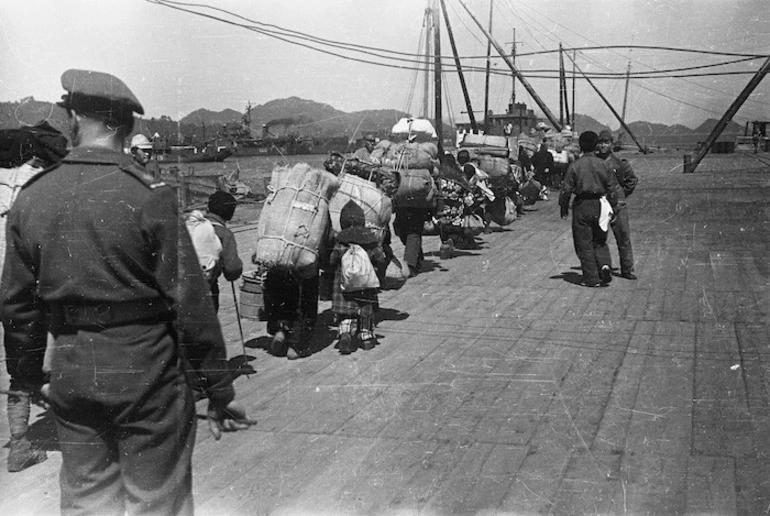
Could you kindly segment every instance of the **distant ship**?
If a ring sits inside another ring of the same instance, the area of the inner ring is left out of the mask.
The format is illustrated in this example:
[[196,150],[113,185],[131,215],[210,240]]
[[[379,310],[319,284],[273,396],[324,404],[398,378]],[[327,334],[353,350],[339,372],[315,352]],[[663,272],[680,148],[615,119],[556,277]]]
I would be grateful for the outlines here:
[[[249,104],[240,122],[227,123],[218,133],[216,139],[219,143],[227,145],[233,156],[278,155],[291,155],[310,154],[314,153],[314,145],[312,140],[303,138],[296,133],[290,133],[280,136],[272,134],[269,130],[271,122],[262,126],[262,135],[259,139],[253,135],[251,127],[251,105]],[[280,125],[287,125],[282,120]],[[272,125],[278,125],[277,121]]]

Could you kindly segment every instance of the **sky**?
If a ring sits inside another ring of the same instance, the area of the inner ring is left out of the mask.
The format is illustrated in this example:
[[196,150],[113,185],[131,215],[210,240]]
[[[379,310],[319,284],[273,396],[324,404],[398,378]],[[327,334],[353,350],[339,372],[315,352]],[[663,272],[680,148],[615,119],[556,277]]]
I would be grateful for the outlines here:
[[[328,104],[345,112],[373,109],[398,109],[420,115],[424,73],[402,68],[418,66],[384,58],[381,50],[372,55],[344,51],[303,39],[304,47],[228,23],[142,0],[3,0],[0,11],[0,101],[16,101],[32,95],[36,100],[57,101],[62,94],[60,75],[70,67],[111,73],[124,81],[140,100],[148,117],[168,116],[176,120],[199,108],[244,110],[249,102],[255,105],[293,96]],[[770,8],[765,0],[493,0],[492,35],[508,54],[515,33],[519,69],[552,113],[559,117],[558,80],[537,78],[536,70],[558,70],[558,53],[530,55],[545,50],[613,45],[649,45],[770,56]],[[331,41],[412,54],[424,49],[423,17],[430,0],[209,0],[208,4],[251,20],[196,6],[192,10],[251,26],[257,21]],[[682,78],[632,79],[628,87],[626,120],[682,125],[694,128],[708,118],[720,118],[750,80],[752,74]],[[633,72],[721,63],[736,57],[627,48],[596,51],[582,50],[575,53],[578,68],[583,71],[624,73],[629,63]],[[446,0],[449,19],[466,74],[473,109],[479,117],[484,108],[486,39],[458,0]],[[590,85],[580,78],[575,84],[576,112],[591,116],[615,129],[620,123]],[[468,120],[457,72],[449,60],[444,63],[445,120]],[[770,80],[765,79],[733,119],[741,125],[749,120],[770,120]],[[497,114],[504,111],[511,97],[511,76],[491,75],[488,106]],[[623,78],[592,81],[619,113],[622,109],[626,82]],[[489,19],[490,0],[462,0],[486,29]],[[766,58],[701,71],[758,71]],[[516,83],[516,100],[540,111],[520,83]],[[441,55],[452,56],[445,26],[441,24]],[[565,56],[571,104],[572,64]],[[506,71],[508,66],[496,56],[491,69]],[[319,49],[346,54],[347,58],[321,53]]]

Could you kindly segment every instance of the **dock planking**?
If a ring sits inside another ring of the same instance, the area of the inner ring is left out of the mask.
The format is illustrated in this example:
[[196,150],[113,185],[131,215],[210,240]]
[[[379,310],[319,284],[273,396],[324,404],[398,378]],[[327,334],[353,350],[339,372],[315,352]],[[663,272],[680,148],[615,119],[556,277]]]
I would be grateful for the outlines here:
[[[437,237],[425,237],[426,271],[397,289],[382,291],[377,330],[380,347],[340,357],[334,346],[329,303],[322,300],[313,355],[295,362],[266,353],[265,323],[243,318],[245,359],[230,286],[223,283],[220,317],[233,367],[245,361],[256,371],[236,378],[236,391],[259,425],[214,441],[200,417],[193,469],[197,514],[215,516],[257,514],[565,514],[762,514],[770,505],[770,365],[768,315],[770,308],[770,169],[747,155],[708,155],[695,174],[681,174],[681,156],[630,156],[641,182],[629,203],[638,282],[616,277],[608,288],[580,288],[569,223],[559,218],[555,196],[534,205],[513,225],[479,236],[480,249],[462,252],[450,260],[439,260]],[[60,455],[46,415],[34,408],[32,433],[50,449],[48,461],[17,474],[0,471],[0,498],[0,514],[58,514]],[[244,206],[233,225],[242,259],[248,264],[253,247],[255,210]],[[8,435],[5,407],[1,407],[0,433]],[[618,265],[613,236],[609,236],[613,260]],[[204,401],[198,403],[198,415],[206,413]]]

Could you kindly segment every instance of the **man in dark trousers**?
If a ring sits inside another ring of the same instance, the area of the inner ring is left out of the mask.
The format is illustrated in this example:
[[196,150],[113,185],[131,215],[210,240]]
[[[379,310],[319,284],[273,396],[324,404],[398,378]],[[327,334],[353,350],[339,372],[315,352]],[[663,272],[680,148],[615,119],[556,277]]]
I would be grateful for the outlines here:
[[630,280],[638,279],[634,272],[634,260],[631,239],[629,216],[626,200],[633,192],[638,183],[638,179],[629,163],[612,152],[613,136],[609,131],[604,130],[600,132],[597,146],[596,155],[607,163],[617,180],[619,187],[617,191],[618,199],[615,217],[611,225],[618,249],[620,265],[620,276]]
[[611,280],[611,259],[607,241],[607,226],[603,229],[599,224],[603,215],[607,218],[607,203],[614,208],[616,204],[616,186],[611,171],[605,162],[594,154],[598,138],[597,134],[589,130],[580,135],[579,140],[582,156],[569,166],[561,190],[559,200],[562,220],[567,218],[571,196],[575,194],[572,222],[573,240],[576,253],[580,261],[583,274],[583,285],[590,287],[596,287],[608,284]]
[[206,218],[214,225],[214,230],[222,245],[222,252],[213,272],[210,285],[211,297],[217,312],[219,308],[219,296],[220,292],[218,279],[220,275],[224,275],[225,279],[230,282],[240,278],[243,271],[243,263],[239,257],[235,238],[231,230],[226,227],[226,223],[232,219],[237,203],[235,197],[225,191],[217,191],[210,196],[207,205],[208,211]]
[[[21,190],[8,216],[8,250],[2,278],[2,319],[5,330],[5,344],[15,350],[20,381],[46,395],[54,414],[63,463],[60,477],[62,514],[193,514],[191,459],[197,424],[192,395],[180,366],[183,354],[200,375],[207,392],[209,428],[217,440],[223,431],[235,431],[253,424],[236,401],[222,336],[190,238],[178,213],[176,195],[170,187],[154,183],[144,169],[120,151],[134,124],[133,113],[144,109],[123,82],[108,74],[70,69],[62,75],[63,106],[68,112],[73,150],[59,166],[40,173]],[[55,337],[49,378],[42,372],[47,330]]]

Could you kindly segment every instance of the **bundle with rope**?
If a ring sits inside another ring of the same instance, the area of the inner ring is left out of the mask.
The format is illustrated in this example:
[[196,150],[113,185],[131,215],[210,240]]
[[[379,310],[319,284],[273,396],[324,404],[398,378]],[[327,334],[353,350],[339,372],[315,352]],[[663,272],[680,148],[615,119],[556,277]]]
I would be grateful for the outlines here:
[[324,162],[324,166],[327,171],[339,176],[343,174],[350,174],[374,183],[381,192],[388,197],[392,197],[397,192],[399,184],[399,176],[393,168],[373,163],[364,162],[357,159],[348,159],[338,152],[331,152],[329,157]]

